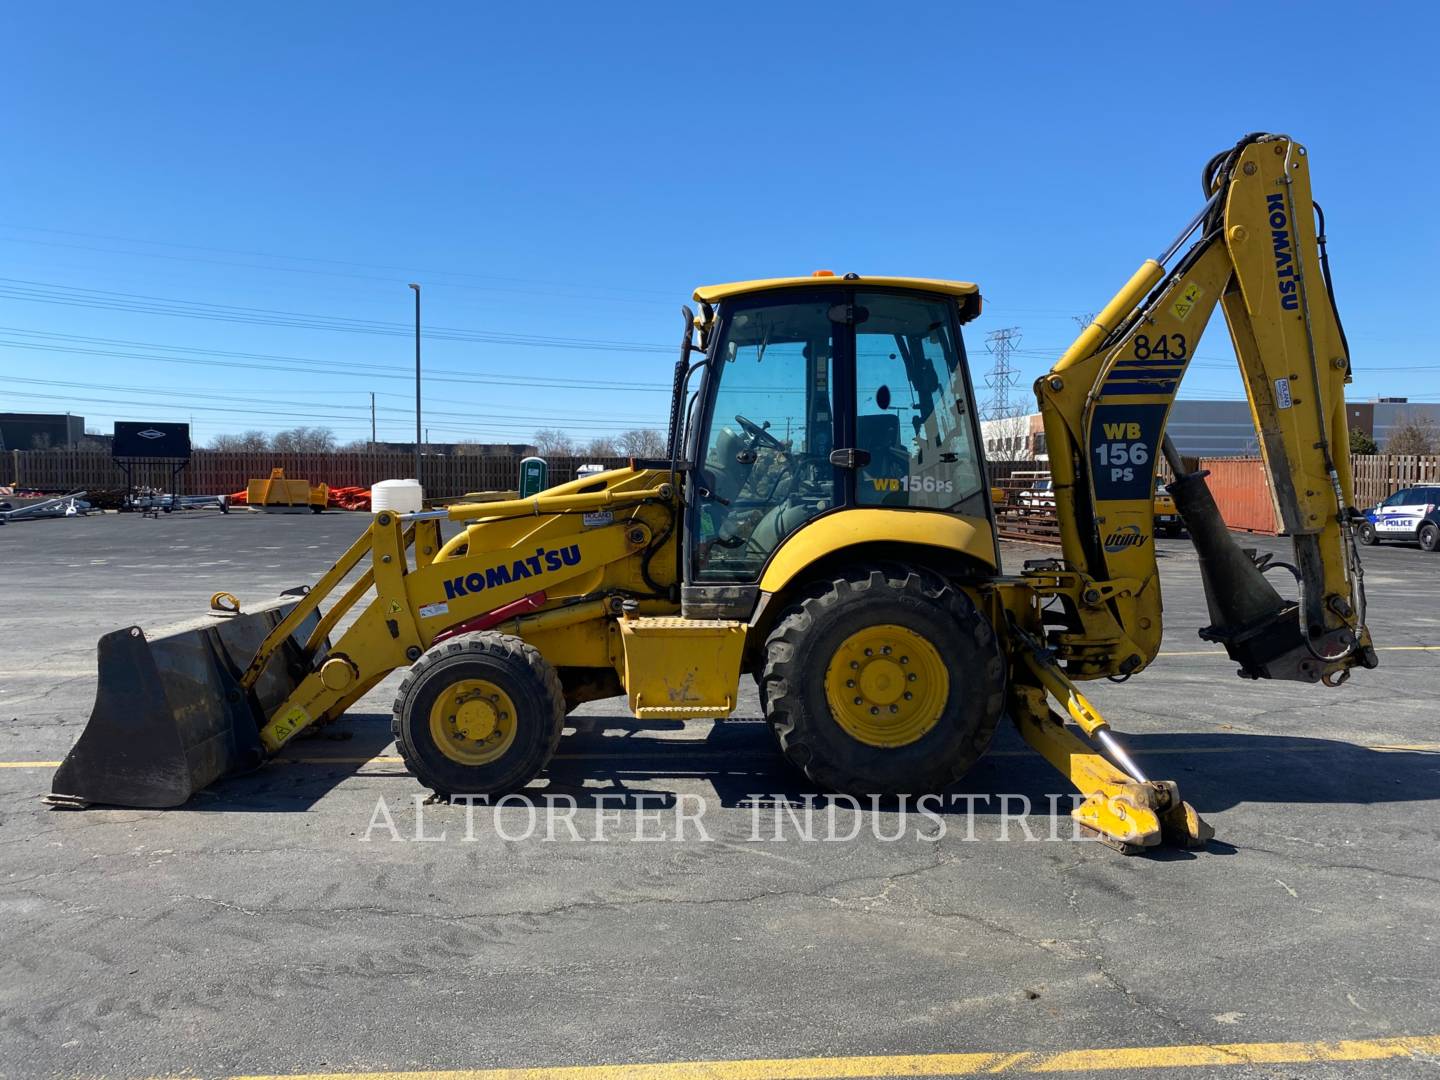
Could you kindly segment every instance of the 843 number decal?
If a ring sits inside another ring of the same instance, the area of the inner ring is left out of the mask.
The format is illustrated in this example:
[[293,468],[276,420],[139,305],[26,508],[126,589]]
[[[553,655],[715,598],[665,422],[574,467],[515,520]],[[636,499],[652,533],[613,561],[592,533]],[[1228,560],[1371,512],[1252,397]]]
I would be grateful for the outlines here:
[[1157,335],[1153,338],[1145,334],[1137,334],[1133,341],[1134,359],[1145,360],[1156,358],[1174,360],[1184,359],[1187,355],[1187,344],[1185,336],[1179,333]]

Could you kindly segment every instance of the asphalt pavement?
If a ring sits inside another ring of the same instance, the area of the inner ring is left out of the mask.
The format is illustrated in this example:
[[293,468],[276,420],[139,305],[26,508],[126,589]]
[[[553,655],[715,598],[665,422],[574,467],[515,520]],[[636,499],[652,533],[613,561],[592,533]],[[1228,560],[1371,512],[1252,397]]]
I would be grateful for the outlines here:
[[[116,514],[0,527],[0,1076],[386,1075],[412,1071],[576,1068],[567,1077],[962,1075],[985,1071],[1144,1076],[1435,1076],[1440,1069],[1440,708],[1440,556],[1397,545],[1365,550],[1371,625],[1382,664],[1340,688],[1248,682],[1195,631],[1206,622],[1197,566],[1186,540],[1159,541],[1167,624],[1161,658],[1127,685],[1089,684],[1087,692],[1152,776],[1174,779],[1218,833],[1208,850],[1128,857],[1071,836],[1067,819],[1047,812],[1067,788],[1009,729],[936,814],[861,813],[818,799],[778,760],[749,679],[735,719],[684,725],[633,721],[619,699],[582,707],[535,796],[499,808],[423,805],[388,736],[394,676],[341,720],[256,773],[220,783],[177,811],[49,810],[39,800],[93,703],[96,638],[118,626],[164,624],[196,613],[221,588],[253,602],[316,579],[366,524],[363,516],[189,512],[153,520]],[[1285,553],[1287,541],[1258,539],[1255,546]]]

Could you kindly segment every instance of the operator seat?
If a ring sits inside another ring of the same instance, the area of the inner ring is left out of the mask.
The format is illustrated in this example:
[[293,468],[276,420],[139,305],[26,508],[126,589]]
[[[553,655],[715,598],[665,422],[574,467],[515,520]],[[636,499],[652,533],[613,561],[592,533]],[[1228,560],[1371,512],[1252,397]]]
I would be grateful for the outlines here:
[[870,456],[869,462],[860,470],[860,482],[866,489],[863,493],[865,502],[899,506],[909,505],[908,494],[902,485],[874,484],[877,480],[900,480],[908,476],[910,471],[910,458],[900,441],[900,422],[898,416],[890,412],[857,416],[856,439],[859,448],[868,452]]
[[705,464],[708,485],[715,499],[712,513],[717,520],[729,515],[730,506],[745,487],[754,468],[754,460],[740,460],[741,453],[749,448],[749,443],[745,436],[725,426],[718,434]]

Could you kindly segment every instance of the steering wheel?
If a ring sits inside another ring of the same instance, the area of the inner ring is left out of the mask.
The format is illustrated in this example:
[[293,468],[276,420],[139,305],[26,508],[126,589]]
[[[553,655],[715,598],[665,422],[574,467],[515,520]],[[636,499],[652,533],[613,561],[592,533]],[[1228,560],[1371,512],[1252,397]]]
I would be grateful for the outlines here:
[[742,415],[736,414],[735,419],[756,444],[775,450],[784,451],[785,447],[783,442],[760,425]]

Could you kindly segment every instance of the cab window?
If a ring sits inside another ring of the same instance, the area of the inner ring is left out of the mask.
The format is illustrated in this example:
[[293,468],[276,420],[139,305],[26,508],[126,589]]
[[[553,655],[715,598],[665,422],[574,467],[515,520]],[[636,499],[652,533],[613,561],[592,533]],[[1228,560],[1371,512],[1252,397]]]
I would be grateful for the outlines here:
[[949,510],[982,489],[981,464],[968,396],[963,350],[952,318],[952,305],[942,300],[905,295],[857,292],[855,310],[856,404],[855,445],[870,457],[856,472],[856,501],[861,504]]

